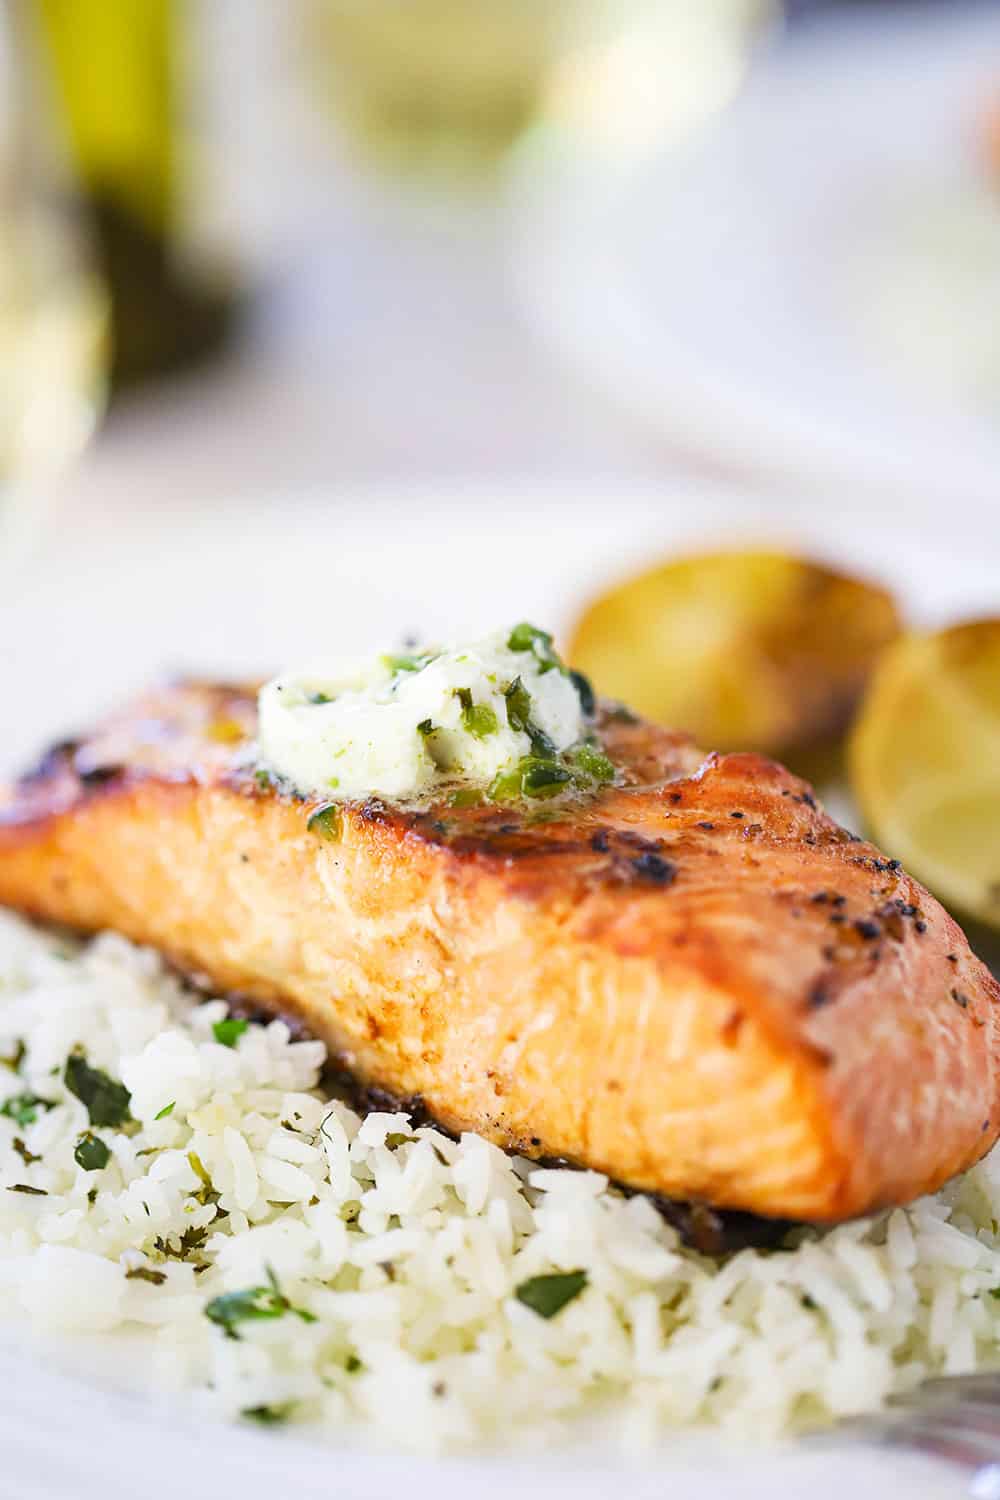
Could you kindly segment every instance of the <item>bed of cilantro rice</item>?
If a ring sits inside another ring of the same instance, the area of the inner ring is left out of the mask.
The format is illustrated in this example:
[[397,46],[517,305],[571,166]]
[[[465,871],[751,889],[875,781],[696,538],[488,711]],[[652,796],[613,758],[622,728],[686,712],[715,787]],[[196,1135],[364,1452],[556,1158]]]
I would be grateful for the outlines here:
[[769,1253],[745,1251],[718,1265],[687,1251],[645,1198],[624,1199],[597,1173],[537,1169],[470,1135],[457,1142],[400,1114],[358,1115],[318,1091],[323,1044],[292,1039],[285,1024],[251,1025],[230,1017],[223,1001],[198,1002],[147,952],[109,935],[83,947],[37,931],[0,911],[0,1311],[67,1334],[128,1329],[149,1339],[149,1363],[165,1386],[190,1390],[222,1417],[266,1424],[309,1422],[364,1441],[439,1451],[524,1437],[557,1441],[580,1415],[600,1410],[630,1448],[655,1442],[680,1425],[708,1424],[755,1435],[780,1433],[831,1414],[869,1408],[932,1372],[964,1372],[997,1363],[1000,1322],[1000,1155],[995,1154],[936,1198]]

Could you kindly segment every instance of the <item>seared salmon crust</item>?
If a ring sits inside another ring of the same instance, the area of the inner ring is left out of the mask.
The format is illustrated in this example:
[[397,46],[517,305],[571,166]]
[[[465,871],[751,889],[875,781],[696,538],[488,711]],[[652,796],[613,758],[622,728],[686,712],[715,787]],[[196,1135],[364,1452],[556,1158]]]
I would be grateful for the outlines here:
[[776,1218],[834,1221],[928,1193],[984,1155],[1000,1131],[1000,989],[942,907],[894,862],[836,824],[817,804],[807,784],[758,754],[704,755],[685,738],[603,705],[597,727],[620,781],[589,796],[504,806],[400,808],[372,800],[316,820],[317,803],[292,796],[252,769],[255,699],[252,688],[185,682],[153,691],[86,739],[60,744],[0,799],[0,904],[86,932],[110,927],[161,950],[188,975],[264,1011],[296,1016],[364,1087],[420,1100],[444,1128],[473,1130],[511,1150],[588,1165],[633,1188]]

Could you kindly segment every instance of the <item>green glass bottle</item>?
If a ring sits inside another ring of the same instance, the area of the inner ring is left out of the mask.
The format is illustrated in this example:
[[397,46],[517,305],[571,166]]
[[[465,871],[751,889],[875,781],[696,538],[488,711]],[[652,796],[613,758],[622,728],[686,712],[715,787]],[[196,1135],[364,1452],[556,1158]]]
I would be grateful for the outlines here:
[[53,98],[96,235],[97,258],[111,298],[112,390],[191,364],[218,348],[230,332],[242,297],[230,269],[202,255],[189,236],[190,199],[184,178],[200,143],[187,71],[197,48],[185,31],[196,8],[179,0],[34,0],[43,55],[50,68]]

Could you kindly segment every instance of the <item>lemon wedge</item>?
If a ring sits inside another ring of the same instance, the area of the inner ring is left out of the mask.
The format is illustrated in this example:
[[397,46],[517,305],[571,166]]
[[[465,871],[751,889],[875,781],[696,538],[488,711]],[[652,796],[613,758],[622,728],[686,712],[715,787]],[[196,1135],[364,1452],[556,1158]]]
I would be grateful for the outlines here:
[[849,745],[849,770],[852,787],[865,819],[877,841],[953,909],[1000,929],[1000,619],[981,619],[931,634],[905,636],[886,652],[877,669]]

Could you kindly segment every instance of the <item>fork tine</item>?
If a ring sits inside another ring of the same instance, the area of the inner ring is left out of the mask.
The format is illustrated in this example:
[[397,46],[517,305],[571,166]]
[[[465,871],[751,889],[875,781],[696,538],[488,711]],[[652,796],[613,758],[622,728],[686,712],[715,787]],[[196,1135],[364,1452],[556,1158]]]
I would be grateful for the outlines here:
[[912,1415],[906,1416],[901,1412],[878,1412],[843,1417],[831,1426],[819,1426],[808,1429],[799,1435],[799,1440],[820,1445],[846,1440],[870,1441],[881,1444],[887,1441],[889,1432],[903,1425],[905,1421],[912,1420]]
[[970,1475],[970,1494],[977,1500],[1000,1500],[1000,1371],[958,1376],[932,1378],[911,1391],[894,1396],[882,1412],[845,1418],[831,1429],[806,1433],[807,1441],[858,1442],[913,1451],[951,1463]]
[[912,1450],[956,1464],[972,1472],[1000,1464],[1000,1434],[973,1430],[960,1423],[922,1419],[914,1420],[898,1425],[890,1424],[881,1440],[881,1446]]
[[[876,1446],[909,1449],[945,1460],[974,1472],[992,1466],[1000,1477],[1000,1413],[986,1409],[963,1406],[953,1408],[934,1406],[921,1410],[906,1410],[847,1418],[824,1432],[817,1430],[806,1435],[810,1441],[865,1442]],[[994,1495],[990,1492],[991,1500],[1000,1500],[1000,1478]]]
[[1000,1392],[994,1395],[975,1392],[950,1392],[943,1390],[924,1393],[914,1393],[907,1397],[892,1398],[883,1414],[887,1417],[910,1415],[926,1412],[944,1413],[962,1410],[976,1413],[1000,1426]]
[[931,1377],[913,1391],[892,1400],[899,1400],[901,1404],[914,1398],[918,1399],[925,1394],[944,1395],[951,1393],[957,1396],[969,1395],[983,1399],[993,1399],[1000,1402],[1000,1370],[963,1375]]
[[957,1402],[954,1406],[942,1404],[918,1411],[914,1410],[907,1416],[906,1425],[930,1426],[936,1429],[975,1434],[987,1439],[995,1439],[1000,1457],[1000,1409],[967,1402]]

